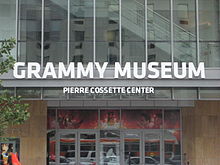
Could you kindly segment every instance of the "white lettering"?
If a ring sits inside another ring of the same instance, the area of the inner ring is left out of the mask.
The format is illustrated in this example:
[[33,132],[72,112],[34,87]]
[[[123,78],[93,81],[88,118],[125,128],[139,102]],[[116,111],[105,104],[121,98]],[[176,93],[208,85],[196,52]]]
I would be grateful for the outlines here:
[[119,62],[116,62],[115,65],[115,74],[114,78],[119,78],[119,74],[121,78],[122,76],[123,78],[126,74],[127,76],[127,78],[131,78],[131,67],[129,62],[126,62],[124,68],[124,69],[123,71]]

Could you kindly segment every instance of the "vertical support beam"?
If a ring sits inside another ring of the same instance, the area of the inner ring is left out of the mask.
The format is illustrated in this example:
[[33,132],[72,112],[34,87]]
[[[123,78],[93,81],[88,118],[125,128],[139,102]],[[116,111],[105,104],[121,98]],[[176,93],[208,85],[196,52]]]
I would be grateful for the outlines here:
[[19,20],[18,14],[19,16],[19,0],[16,0],[16,16],[15,20],[16,18],[15,22],[16,21],[15,25],[16,23],[15,28],[16,28],[15,31],[16,45],[15,49],[16,49],[15,55],[17,56],[15,58],[17,62],[18,60],[18,34],[19,28],[18,30],[19,26],[18,25],[19,23],[18,18]]
[[196,34],[197,39],[196,37],[197,42],[196,40],[197,44],[197,47],[196,45],[197,49],[197,55],[196,53],[197,57],[197,66],[199,64],[200,60],[200,51],[199,36],[200,36],[199,31],[199,6],[198,8],[199,2],[198,1],[200,0],[196,0],[196,32],[197,36]]
[[93,62],[96,62],[96,0],[93,0]]
[[119,0],[119,61],[121,65],[122,63],[122,18],[121,20],[122,16],[122,5],[121,7],[122,3],[122,0]]
[[148,21],[147,23],[148,17],[148,13],[147,6],[148,0],[145,0],[145,16],[144,20],[145,28],[145,49],[146,63],[148,63]]
[[172,68],[173,70],[174,56],[174,28],[173,24],[174,26],[173,21],[173,0],[170,0],[170,8],[171,20],[170,24],[171,28],[170,27],[171,33],[171,56]]
[[67,20],[68,18],[67,23],[67,64],[71,63],[70,62],[69,58],[70,60],[70,0],[68,0],[68,10],[67,15],[68,13],[68,16]]
[[42,18],[41,23],[41,67],[43,67],[43,65],[44,59],[43,61],[44,55],[44,12],[45,0],[42,0],[42,11],[41,15],[42,13],[41,20]]

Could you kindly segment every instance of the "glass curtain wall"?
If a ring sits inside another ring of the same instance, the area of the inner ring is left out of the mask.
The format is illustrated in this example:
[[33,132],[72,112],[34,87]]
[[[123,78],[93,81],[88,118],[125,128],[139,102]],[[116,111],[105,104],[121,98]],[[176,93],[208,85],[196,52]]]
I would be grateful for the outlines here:
[[[184,0],[173,0],[173,5],[171,5],[171,0],[102,0],[95,0],[96,4],[95,7],[92,0],[44,0],[44,44],[41,39],[42,19],[42,0],[18,0],[18,60],[28,62],[34,61],[40,63],[41,61],[58,63],[59,62],[81,62],[86,63],[95,60],[98,62],[103,62],[107,61],[111,64],[122,59],[122,63],[135,61],[140,62],[146,61],[146,51],[145,47],[147,47],[148,62],[155,61],[166,61],[187,62],[192,61],[196,63],[198,54],[199,60],[205,62],[206,67],[220,67],[219,18],[220,12],[219,8],[220,4],[219,0]],[[6,1],[0,0],[1,5],[0,16],[1,21],[0,34],[1,40],[11,37],[16,36],[16,0],[10,0]],[[44,53],[43,59],[41,59],[41,49],[43,45]],[[173,21],[173,31],[171,34],[171,19]],[[171,53],[171,42],[173,40],[173,51]],[[197,38],[199,38],[199,45],[197,45]],[[197,7],[198,9],[198,21],[197,19]],[[174,55],[173,60],[170,54]],[[173,18],[170,17],[173,12]],[[197,21],[199,26],[197,29]],[[94,34],[94,26],[96,28]],[[146,36],[148,37],[146,42]]]
[[200,60],[205,62],[205,66],[208,67],[220,67],[220,42],[219,44],[220,36],[219,26],[220,18],[220,1],[218,0],[199,0],[199,28],[200,38],[199,36],[200,42]]

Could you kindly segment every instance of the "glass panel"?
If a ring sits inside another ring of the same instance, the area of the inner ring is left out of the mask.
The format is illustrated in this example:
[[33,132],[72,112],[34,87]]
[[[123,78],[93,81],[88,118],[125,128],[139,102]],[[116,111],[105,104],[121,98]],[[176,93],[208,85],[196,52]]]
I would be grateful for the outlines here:
[[151,94],[150,94],[147,96],[151,99],[159,99],[157,98],[166,99],[171,99],[171,89],[169,88],[155,88],[155,93]]
[[85,63],[92,62],[93,60],[93,1],[89,0],[70,0],[70,58],[70,62],[81,62]]
[[94,110],[58,110],[58,118],[59,128],[62,129],[93,129],[98,128],[98,111]]
[[145,15],[144,0],[139,0],[135,1],[131,0],[122,0],[122,28],[122,59],[123,63],[128,62],[134,62],[132,61],[141,62],[146,61],[145,54]]
[[0,0],[0,20],[1,24],[0,29],[0,40],[8,39],[12,37],[15,37],[16,23],[16,1],[14,0]]
[[205,66],[208,67],[220,67],[220,43],[218,42],[200,42],[200,60],[203,62],[205,62]]
[[56,135],[55,131],[50,131],[52,132],[48,132],[47,137],[47,151],[48,155],[47,160],[47,165],[50,165],[55,164],[56,160],[56,144],[55,133]]
[[185,1],[179,0],[174,0],[174,40],[177,41],[196,41],[196,9],[195,4],[196,4],[195,0],[189,0]]
[[24,98],[40,98],[41,96],[41,88],[17,88],[17,92],[16,90],[17,94],[17,96],[20,96]]
[[199,0],[199,6],[198,4],[199,10],[199,21],[200,39],[202,41],[206,40],[211,41],[218,41],[219,39],[220,34],[219,29],[219,23],[220,13],[219,6],[220,1],[218,0],[208,0],[210,1],[204,0]]
[[174,88],[174,98],[177,99],[197,99],[197,89],[195,88]]
[[145,139],[144,143],[145,149],[145,164],[150,165],[150,164],[154,165],[155,164],[159,164],[161,160],[160,157],[160,136],[158,134],[154,133],[146,133],[144,139]]
[[118,110],[101,110],[100,113],[100,125],[101,129],[118,129],[120,126],[120,111]]
[[157,129],[162,128],[162,111],[160,110],[125,110],[123,111],[122,112],[122,118],[121,116],[122,124],[122,128],[139,129]]
[[80,164],[85,165],[83,164],[91,165],[96,164],[96,134],[90,133],[83,133],[85,134],[80,134]]
[[119,61],[119,1],[117,0],[96,0],[96,61],[101,62],[109,62],[109,64],[113,64],[118,61]]
[[[218,0],[213,0],[209,1],[205,0],[199,0],[199,21],[200,39],[200,43],[201,61],[204,61],[206,66],[209,67],[220,67],[219,43],[215,42],[215,41],[219,41],[220,37],[219,27],[220,9],[219,11],[220,5],[220,1]],[[207,42],[209,41],[213,41],[214,42]]]
[[165,151],[164,155],[165,161],[166,164],[175,165],[180,165],[181,163],[181,146],[180,135],[180,131],[178,130],[165,130],[164,133],[164,141]]
[[47,113],[47,129],[55,129],[57,124],[56,121],[56,110],[52,109],[50,110],[48,110]]
[[29,62],[36,62],[40,63],[41,61],[41,56],[40,52],[41,46],[41,24],[42,10],[42,6],[41,1],[35,0],[20,0],[19,3],[19,28],[18,32],[19,32],[18,40],[23,42],[19,43],[18,44],[19,49],[18,54],[18,61]]
[[6,94],[6,95],[10,96],[14,96],[14,88],[4,88],[0,86],[0,95]]
[[162,41],[161,42],[149,41],[148,44],[148,62],[156,62],[154,61],[160,62],[164,62],[171,61],[171,52],[170,48],[171,46],[170,42],[166,42]]
[[125,158],[124,156],[125,165],[139,165],[141,164],[140,157],[140,135],[135,133],[127,133],[125,134],[124,145],[124,154]]
[[120,131],[116,130],[101,130],[100,133],[100,138],[120,138]]
[[67,134],[61,134],[60,137],[60,154],[59,163],[62,164],[75,164],[76,160],[76,150],[75,143],[76,139],[75,134],[71,133],[72,134],[65,133]]
[[19,61],[28,62],[36,62],[41,63],[41,42],[39,41],[34,42],[36,41],[31,42],[33,41],[29,41],[27,42],[19,42],[18,45],[18,59]]
[[203,98],[220,98],[220,88],[200,88],[200,96],[201,100]]
[[182,62],[194,62],[196,65],[197,59],[196,52],[197,48],[196,46],[196,42],[192,42],[192,41],[196,41],[196,13],[195,0],[185,1],[184,2],[180,0],[175,0],[174,3],[174,61],[181,63]]
[[171,38],[170,27],[170,0],[148,0],[147,2],[148,20],[147,18],[148,34],[148,62],[157,61],[159,62],[164,61],[171,61],[171,52],[170,50],[171,46],[170,42]]
[[63,92],[63,89],[61,88],[44,88],[43,91],[43,98],[66,98],[66,96]]
[[195,65],[197,61],[196,50],[196,42],[180,41],[176,41],[178,42],[174,42],[174,60],[175,62],[179,62],[181,64],[183,62],[193,62]]
[[167,129],[180,129],[180,111],[178,110],[165,110],[164,113],[164,128]]
[[67,16],[68,4],[67,0],[60,1],[58,0],[45,0],[45,16],[44,37],[44,41],[45,39],[44,48],[44,65],[48,62],[52,62],[56,64],[58,64],[58,62],[62,62],[66,63],[67,61]]
[[161,40],[159,41],[166,40],[170,40],[171,37],[170,32],[170,1],[168,0],[148,0],[147,9],[148,13],[148,17],[147,21],[148,25],[148,40]]
[[100,142],[100,165],[110,164],[119,165],[120,163],[120,132],[118,131],[112,130],[114,131],[109,130],[107,131],[101,131],[100,133],[101,137]]

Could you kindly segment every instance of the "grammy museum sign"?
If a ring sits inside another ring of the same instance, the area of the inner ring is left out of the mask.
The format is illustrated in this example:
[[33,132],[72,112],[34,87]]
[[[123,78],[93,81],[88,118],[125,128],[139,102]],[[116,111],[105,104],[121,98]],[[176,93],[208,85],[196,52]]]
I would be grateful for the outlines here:
[[[85,78],[92,79],[102,79],[110,77],[106,77],[105,73],[108,67],[113,67],[113,76],[109,78],[115,79],[123,78],[128,79],[134,78],[135,79],[159,79],[157,78],[166,79],[185,79],[200,78],[204,79],[206,77],[204,63],[202,62],[196,66],[191,62],[182,62],[180,66],[178,62],[170,63],[172,62],[152,62],[148,63],[144,62],[138,64],[138,62],[126,62],[123,66],[117,61],[113,66],[108,64],[108,62],[101,63],[97,62],[90,62],[85,65],[80,62],[77,63],[71,62],[67,65],[60,61],[56,67],[52,62],[48,62],[45,67],[41,67],[40,63],[34,62],[30,62],[26,64],[25,62],[18,62],[14,64],[13,76],[17,79],[48,79],[46,78],[53,79],[64,79],[62,78],[77,79]],[[99,74],[94,74],[96,72]]]

